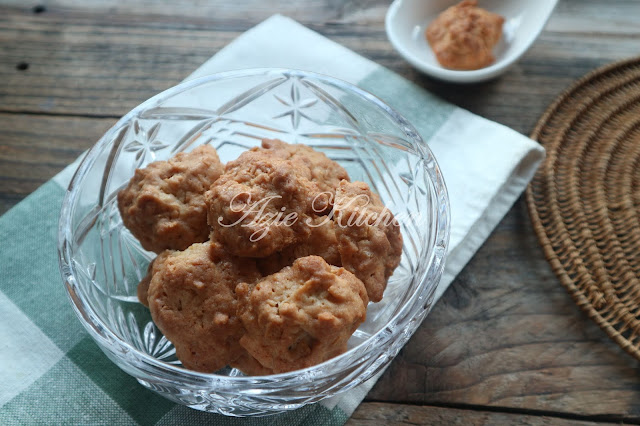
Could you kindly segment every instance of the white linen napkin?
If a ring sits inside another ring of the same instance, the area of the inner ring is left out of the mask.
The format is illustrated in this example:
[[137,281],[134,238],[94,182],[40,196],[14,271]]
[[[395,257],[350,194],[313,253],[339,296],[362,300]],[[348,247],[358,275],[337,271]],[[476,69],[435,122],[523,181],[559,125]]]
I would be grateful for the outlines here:
[[[451,213],[451,232],[450,247],[444,273],[435,295],[437,301],[455,277],[473,255],[523,191],[544,157],[544,149],[532,140],[504,126],[478,116],[440,100],[409,81],[333,42],[286,17],[275,15],[242,35],[216,54],[186,79],[191,79],[213,73],[248,68],[276,67],[305,70],[328,75],[350,82],[376,95],[410,121],[418,130],[434,154],[440,166],[449,192]],[[333,411],[342,411],[336,418],[346,419],[350,416],[377,380],[377,376],[356,389],[324,401],[320,404]],[[53,179],[66,189],[77,162]]]

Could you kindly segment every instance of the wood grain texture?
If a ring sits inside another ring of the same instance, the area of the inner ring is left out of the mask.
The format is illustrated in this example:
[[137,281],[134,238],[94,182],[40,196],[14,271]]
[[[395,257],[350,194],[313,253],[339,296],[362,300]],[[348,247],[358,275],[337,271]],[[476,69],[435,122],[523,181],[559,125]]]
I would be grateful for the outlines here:
[[623,416],[629,421],[640,422],[640,377],[637,373],[637,362],[616,345],[590,320],[577,308],[551,271],[534,236],[524,203],[521,198],[459,276],[367,397],[368,400],[405,402],[416,404],[463,404],[518,408],[563,413],[577,413],[593,416]]
[[115,119],[99,119],[91,118],[46,116],[0,113],[0,194],[0,214],[28,195],[74,160],[85,150],[89,148],[115,123]]
[[[499,79],[481,84],[458,86],[437,82],[416,72],[392,49],[385,35],[383,21],[390,0],[241,0],[129,1],[121,0],[46,0],[42,13],[34,13],[33,4],[17,0],[0,0],[0,214],[13,206],[89,147],[122,115],[142,101],[175,84],[244,31],[276,12],[286,14],[333,40],[389,68],[451,102],[528,135],[548,104],[575,79],[603,63],[638,54],[640,0],[562,0],[538,41],[517,64]],[[616,346],[576,307],[550,270],[536,241],[523,203],[520,199],[464,270],[368,396],[368,402],[361,405],[350,424],[574,424],[578,420],[640,423],[640,377],[637,363]]]
[[[260,6],[240,15],[230,2],[215,1],[201,14],[193,14],[204,1],[191,8],[184,5],[168,6],[168,2],[132,2],[100,1],[95,8],[79,7],[80,2],[53,2],[43,14],[33,14],[30,8],[15,6],[0,6],[0,37],[16,43],[1,43],[0,49],[0,110],[119,117],[142,101],[177,83],[241,33],[276,11],[289,14],[329,38],[393,70],[452,102],[527,134],[547,104],[572,81],[598,65],[637,54],[637,42],[632,36],[638,30],[631,20],[619,21],[619,32],[603,35],[600,30],[596,18],[597,1],[586,2],[586,15],[577,14],[575,9],[580,2],[563,1],[548,25],[555,31],[546,31],[528,53],[506,74],[495,81],[463,87],[440,83],[421,75],[400,58],[387,41],[383,25],[385,2],[370,0],[340,2],[336,0],[316,15],[312,11],[322,9],[320,0],[306,0],[291,6],[281,1],[277,7]],[[619,5],[629,13],[640,8],[639,2],[623,1]],[[605,13],[615,19],[618,7],[610,6]],[[15,69],[21,61],[30,65],[26,72]],[[174,7],[185,11],[179,20],[174,18]],[[566,26],[574,32],[563,31]]]
[[600,425],[612,425],[617,423],[602,421],[586,421],[538,415],[525,415],[513,413],[501,413],[478,410],[449,408],[428,406],[418,406],[381,403],[363,403],[356,410],[345,426],[409,425],[450,425],[473,426],[515,425],[526,426],[544,426],[548,425],[561,426],[573,425],[577,426]]

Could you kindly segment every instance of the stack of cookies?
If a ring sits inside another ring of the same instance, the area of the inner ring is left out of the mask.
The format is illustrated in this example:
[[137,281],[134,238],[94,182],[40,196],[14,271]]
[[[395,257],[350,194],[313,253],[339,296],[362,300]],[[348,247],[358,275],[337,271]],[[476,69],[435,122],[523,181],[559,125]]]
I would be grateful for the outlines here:
[[180,153],[167,161],[157,161],[138,171],[118,195],[118,204],[123,222],[145,249],[158,254],[137,289],[140,302],[149,306],[154,323],[175,346],[177,356],[186,368],[204,372],[214,372],[228,365],[251,375],[275,374],[307,367],[323,362],[346,351],[349,338],[366,317],[367,303],[381,301],[389,277],[400,262],[402,247],[400,227],[391,213],[364,182],[350,182],[347,172],[338,164],[310,147],[276,140],[264,140],[261,147],[248,150],[226,165],[222,165],[214,148],[204,145],[188,153]]

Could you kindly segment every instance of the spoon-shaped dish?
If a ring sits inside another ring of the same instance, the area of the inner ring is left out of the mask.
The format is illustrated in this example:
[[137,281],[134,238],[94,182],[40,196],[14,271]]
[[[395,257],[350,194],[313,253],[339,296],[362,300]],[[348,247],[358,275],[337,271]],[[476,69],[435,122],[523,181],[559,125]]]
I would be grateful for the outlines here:
[[496,61],[488,67],[471,71],[457,71],[444,68],[438,62],[425,37],[426,27],[445,9],[458,3],[460,0],[395,0],[388,10],[385,23],[387,35],[394,48],[412,65],[426,74],[439,79],[456,83],[470,83],[484,81],[495,77],[504,72],[520,58],[533,43],[543,29],[557,4],[557,0],[480,0],[478,6],[495,13],[502,15],[505,19],[502,38],[494,50]]

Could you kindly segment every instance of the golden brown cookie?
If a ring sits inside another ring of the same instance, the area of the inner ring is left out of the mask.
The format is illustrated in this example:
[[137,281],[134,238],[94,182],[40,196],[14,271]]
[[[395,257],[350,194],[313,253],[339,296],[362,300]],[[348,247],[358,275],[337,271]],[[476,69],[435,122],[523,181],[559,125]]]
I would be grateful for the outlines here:
[[149,306],[148,299],[148,291],[151,280],[154,274],[162,268],[165,260],[173,251],[169,250],[165,250],[158,255],[149,265],[147,270],[147,274],[142,278],[137,287],[137,295],[140,302],[144,305],[148,307]]
[[343,267],[353,273],[363,282],[366,287],[369,298],[372,302],[381,301],[388,279],[400,262],[403,242],[399,224],[390,211],[386,208],[377,195],[372,193],[368,185],[363,182],[352,182],[342,181],[336,191],[336,197],[334,205],[334,212],[335,230],[338,241],[338,246]]
[[308,221],[310,233],[306,239],[286,248],[267,257],[256,259],[257,266],[262,275],[265,276],[275,273],[287,266],[291,266],[296,259],[312,255],[316,255],[322,257],[328,264],[336,266],[341,266],[340,255],[338,249],[338,243],[335,232],[335,224],[328,216],[312,217]]
[[266,139],[262,141],[262,147],[275,152],[284,159],[288,159],[300,162],[306,165],[311,170],[311,180],[317,183],[321,190],[329,192],[333,194],[337,186],[341,180],[349,180],[349,176],[345,169],[336,162],[330,159],[323,153],[315,150],[308,146],[300,144],[289,144],[277,139]]
[[436,18],[428,27],[426,31],[426,37],[438,61],[443,67],[458,70],[473,70],[486,67],[495,61],[492,50],[499,41],[502,35],[503,17],[497,14],[489,12],[477,6],[477,0],[465,0],[460,3],[447,9]]
[[276,373],[285,372],[307,367],[323,362],[344,352],[349,338],[366,317],[367,293],[363,283],[347,270],[327,264],[320,256],[309,256],[295,260],[292,266],[258,281],[255,285],[241,284],[236,287],[239,302],[238,314],[247,331],[239,342],[260,364]]
[[237,256],[252,257],[265,257],[288,246],[305,239],[310,233],[306,220],[313,215],[314,208],[324,210],[329,206],[330,196],[322,193],[315,182],[311,182],[311,173],[309,168],[297,162],[282,159],[269,150],[257,148],[242,153],[237,160],[227,163],[225,171],[205,195],[206,202],[208,206],[208,220],[212,230],[212,238],[221,242],[229,252]]
[[159,253],[166,249],[183,250],[195,242],[205,242],[209,236],[204,193],[224,170],[214,148],[206,145],[198,147],[189,153],[180,153],[167,161],[158,161],[150,164],[145,168],[137,170],[127,186],[118,193],[118,206],[124,224],[139,241],[145,249]]
[[195,243],[184,251],[172,253],[164,260],[162,268],[153,275],[148,292],[149,305],[153,321],[163,333],[175,346],[177,356],[186,368],[204,372],[213,372],[229,364],[244,354],[244,349],[237,343],[244,332],[242,323],[236,315],[237,303],[234,289],[238,283],[255,281],[259,275],[252,259],[241,259],[229,255],[215,242]]
[[246,375],[253,376],[260,376],[274,374],[273,370],[267,368],[258,362],[255,358],[245,351],[240,357],[230,363],[230,366],[237,369],[241,371]]

